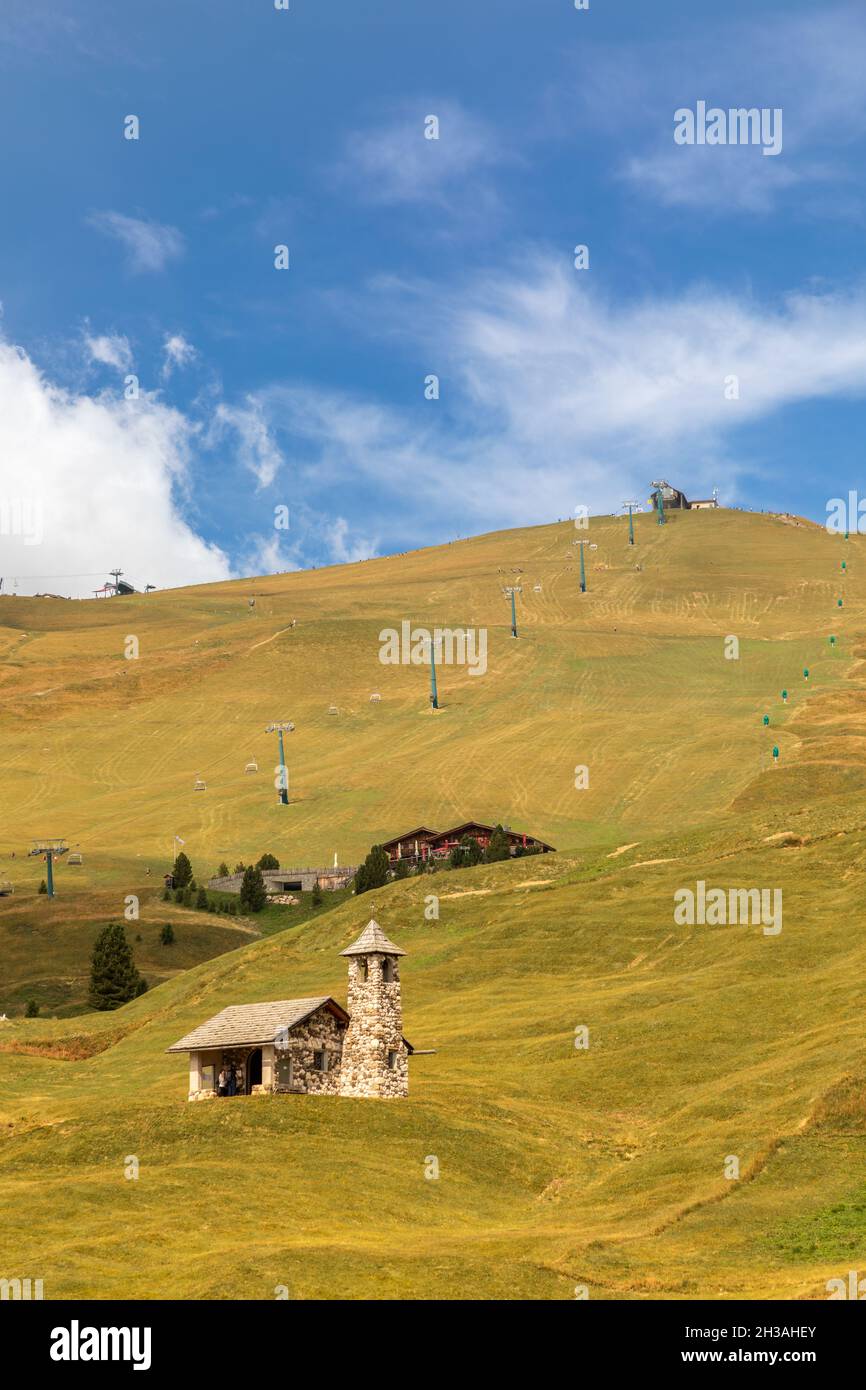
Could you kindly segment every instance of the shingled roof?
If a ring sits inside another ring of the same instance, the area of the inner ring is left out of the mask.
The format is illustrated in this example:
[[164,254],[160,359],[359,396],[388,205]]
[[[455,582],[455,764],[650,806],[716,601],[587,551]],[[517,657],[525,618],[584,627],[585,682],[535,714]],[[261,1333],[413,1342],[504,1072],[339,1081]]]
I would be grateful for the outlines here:
[[365,955],[371,953],[378,953],[401,956],[407,953],[390,941],[376,921],[371,919],[358,939],[349,947],[340,953],[343,956]]
[[330,996],[275,1001],[246,1005],[229,1006],[165,1050],[169,1052],[194,1051],[226,1046],[239,1046],[273,1042],[278,1030],[293,1027],[303,1022],[321,1007],[327,1005],[333,1014],[347,1023],[349,1014]]

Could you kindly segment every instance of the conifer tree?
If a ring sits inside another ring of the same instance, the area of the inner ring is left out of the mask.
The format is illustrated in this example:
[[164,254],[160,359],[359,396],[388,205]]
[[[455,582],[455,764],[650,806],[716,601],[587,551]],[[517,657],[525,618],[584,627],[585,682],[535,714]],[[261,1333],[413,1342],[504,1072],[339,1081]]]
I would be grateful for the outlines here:
[[488,862],[499,862],[510,858],[510,844],[500,822],[495,827],[490,839],[486,856]]
[[176,858],[172,871],[176,888],[186,888],[192,879],[193,875],[192,867],[189,859],[185,853],[181,851]]
[[[355,892],[364,891],[383,886],[388,882],[389,874],[389,861],[388,854],[382,846],[374,845],[366,857],[364,863],[359,869],[355,879],[356,887]],[[363,869],[362,888],[358,889],[358,880],[361,875]]]
[[476,839],[466,833],[452,850],[449,857],[450,868],[455,869],[473,866],[481,862],[483,858],[483,853]]
[[135,966],[132,950],[122,924],[109,924],[99,933],[94,946],[91,963],[91,977],[89,999],[92,1008],[103,1011],[114,1009],[143,993],[147,987],[146,982]]
[[242,907],[251,912],[259,912],[266,905],[267,895],[261,871],[257,866],[249,866],[244,872],[240,893],[240,902]]

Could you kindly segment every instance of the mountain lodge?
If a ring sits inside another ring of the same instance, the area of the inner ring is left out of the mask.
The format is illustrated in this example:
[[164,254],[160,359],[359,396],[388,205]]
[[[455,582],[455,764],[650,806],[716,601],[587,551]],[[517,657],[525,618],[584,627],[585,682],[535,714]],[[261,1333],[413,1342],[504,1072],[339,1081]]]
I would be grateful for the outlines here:
[[[399,861],[405,859],[415,862],[419,859],[437,861],[445,860],[466,834],[475,840],[483,850],[487,848],[495,827],[477,822],[465,822],[441,833],[422,826],[382,844],[389,856],[390,867],[394,868]],[[526,833],[513,831],[509,826],[502,826],[508,839],[511,854],[516,855],[519,851],[542,852],[555,852],[554,847]]]

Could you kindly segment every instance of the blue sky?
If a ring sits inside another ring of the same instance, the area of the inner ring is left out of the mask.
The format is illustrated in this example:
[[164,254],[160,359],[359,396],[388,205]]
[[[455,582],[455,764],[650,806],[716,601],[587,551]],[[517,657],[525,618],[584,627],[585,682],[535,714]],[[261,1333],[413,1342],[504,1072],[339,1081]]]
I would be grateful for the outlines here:
[[[5,590],[88,593],[115,563],[136,583],[174,584],[361,558],[497,528],[614,509],[662,475],[698,496],[718,486],[723,503],[825,516],[827,500],[859,486],[866,386],[866,194],[862,185],[866,108],[866,8],[858,4],[730,0],[722,7],[648,0],[591,0],[588,12],[565,0],[438,0],[434,6],[397,0],[291,0],[288,12],[268,0],[153,0],[137,8],[103,0],[41,5],[5,0],[0,13],[0,302],[0,556]],[[783,110],[783,150],[770,158],[756,145],[677,146],[673,112],[697,104]],[[289,246],[290,269],[274,269],[274,246]],[[575,245],[589,246],[589,269],[574,268]],[[124,139],[126,116],[140,118],[139,140]],[[439,399],[424,399],[428,375],[439,376]],[[424,139],[427,116],[439,118],[439,140]],[[289,529],[274,528],[275,507],[289,508]]]

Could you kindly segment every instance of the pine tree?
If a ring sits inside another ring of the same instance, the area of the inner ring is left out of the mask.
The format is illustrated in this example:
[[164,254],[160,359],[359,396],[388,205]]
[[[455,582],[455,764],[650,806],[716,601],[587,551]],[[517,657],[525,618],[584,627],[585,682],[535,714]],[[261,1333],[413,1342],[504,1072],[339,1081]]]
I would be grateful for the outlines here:
[[243,862],[239,862],[235,865],[234,874],[244,873],[246,868],[245,864]]
[[477,839],[469,835],[463,837],[465,844],[466,861],[467,866],[471,867],[483,862],[484,852]]
[[[363,865],[359,867],[355,882],[355,891],[365,891],[383,886],[388,882],[389,874],[389,859],[387,853],[381,845],[374,845],[366,857]],[[362,881],[363,885],[359,890],[358,881],[363,869]]]
[[313,907],[318,907],[322,905],[323,899],[322,890],[317,880],[312,890],[311,899],[311,903]]
[[256,866],[262,870],[277,870],[281,867],[278,860],[272,853],[265,853],[260,858]]
[[47,884],[44,879],[40,881],[38,889],[38,894],[47,894]]
[[182,850],[177,856],[173,867],[172,872],[176,888],[185,888],[190,882],[193,876],[192,866],[189,859]]
[[456,869],[473,866],[481,862],[483,858],[483,852],[476,839],[466,833],[461,839],[458,845],[453,848],[449,857],[449,864],[452,869]]
[[219,867],[216,876],[222,878],[230,876],[230,872],[226,863],[222,862]]
[[266,905],[267,895],[261,871],[257,866],[250,866],[245,870],[240,892],[240,902],[242,907],[251,912],[259,912]]
[[486,856],[487,862],[499,862],[510,858],[510,844],[500,822],[495,827],[490,839]]
[[102,1011],[114,1009],[143,993],[148,986],[135,966],[132,950],[127,940],[123,924],[110,924],[101,931],[96,940],[91,961],[91,978],[89,998],[92,1007]]
[[365,864],[361,864],[357,869],[354,879],[354,891],[357,896],[366,891],[368,887],[367,880],[367,872]]
[[203,885],[198,890],[195,905],[198,910],[207,910],[209,904],[208,895]]
[[170,902],[172,898],[171,891],[166,887],[164,891],[162,896],[162,900],[166,902]]
[[160,937],[160,941],[162,945],[169,945],[173,944],[175,940],[175,936],[173,928],[171,924],[167,923],[161,928]]
[[408,862],[405,858],[398,859],[395,871],[395,879],[404,879],[408,877],[409,870]]
[[32,998],[27,1001],[25,1009],[25,1018],[34,1018],[38,1016],[40,1005]]

